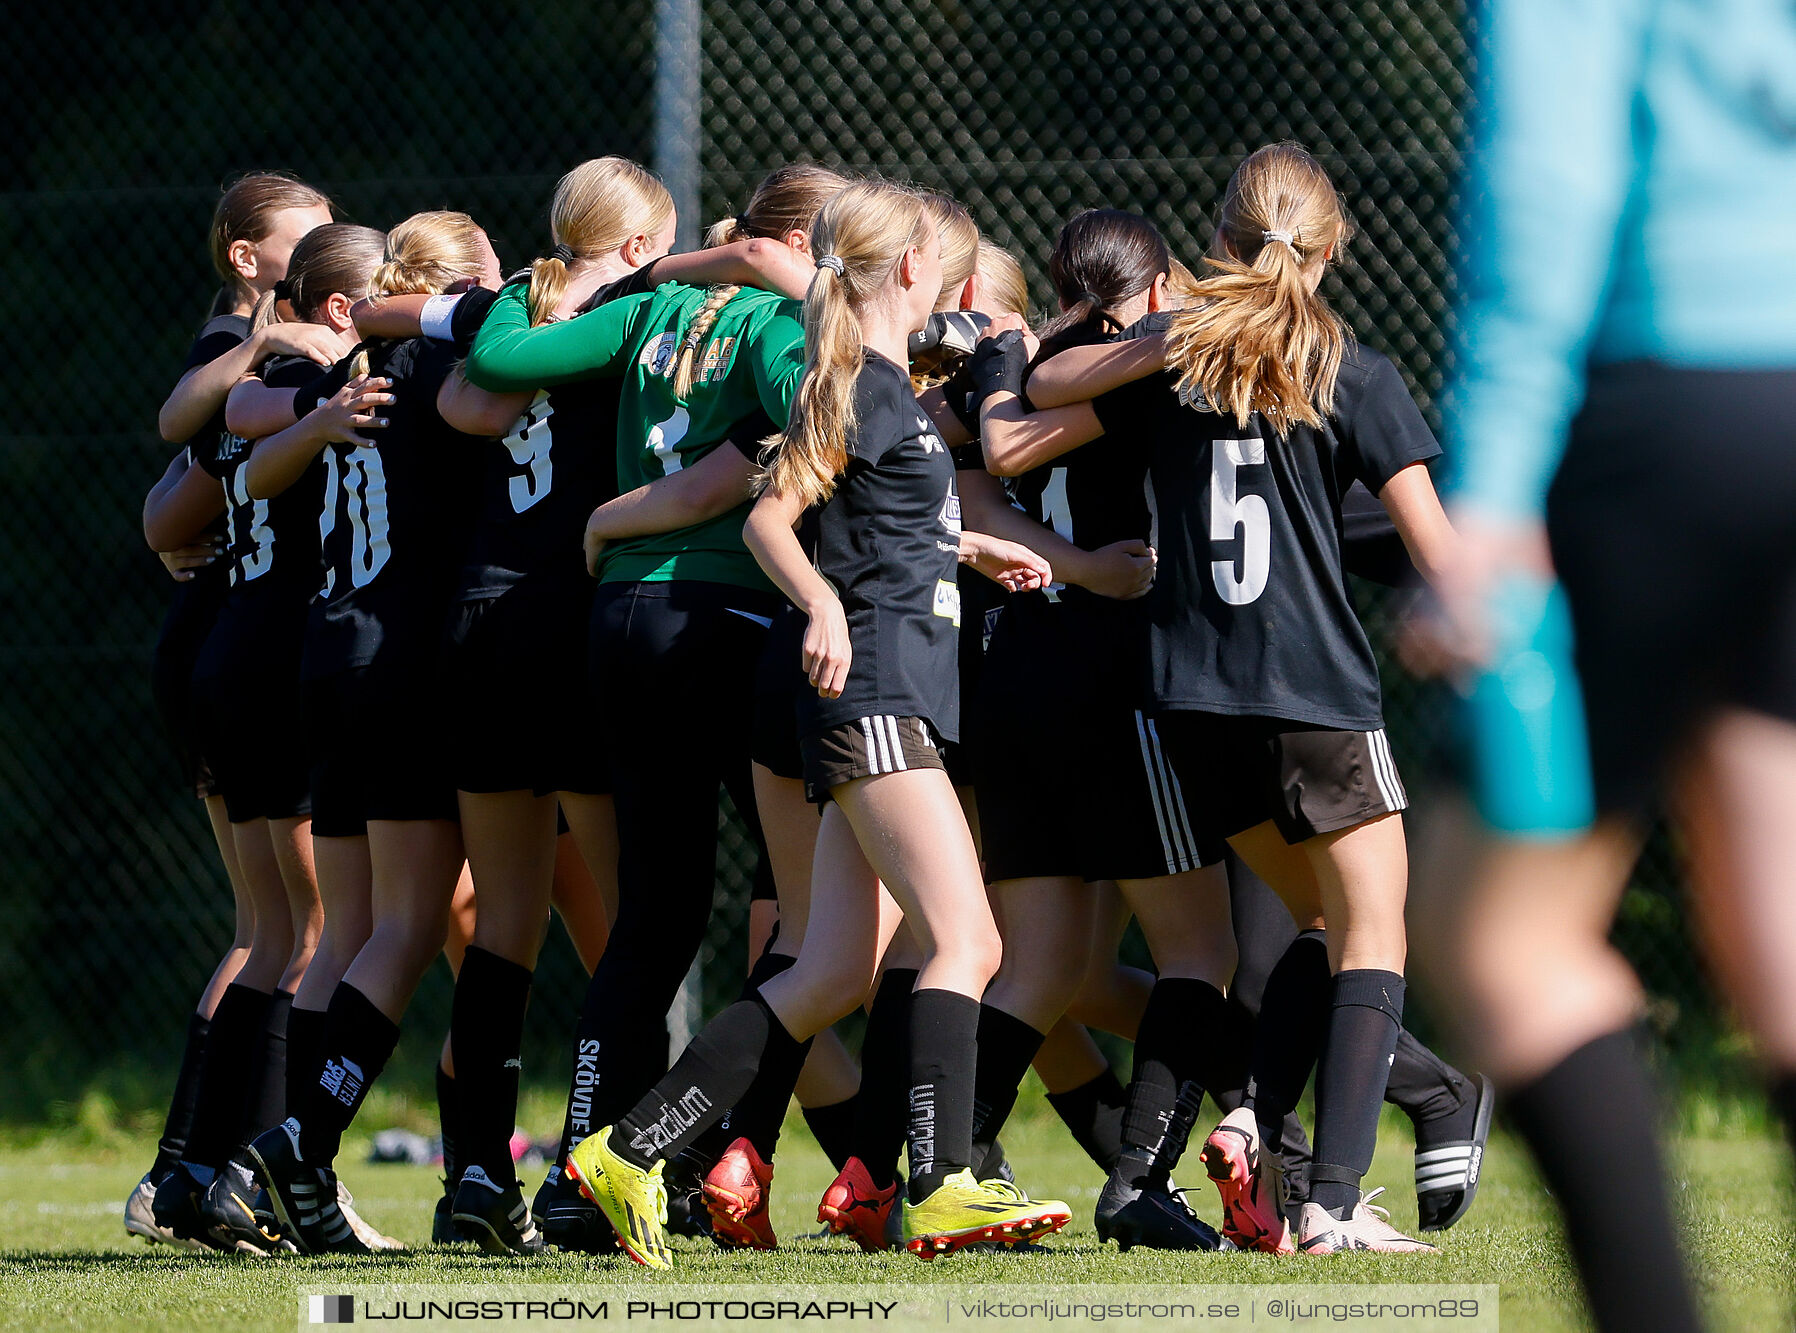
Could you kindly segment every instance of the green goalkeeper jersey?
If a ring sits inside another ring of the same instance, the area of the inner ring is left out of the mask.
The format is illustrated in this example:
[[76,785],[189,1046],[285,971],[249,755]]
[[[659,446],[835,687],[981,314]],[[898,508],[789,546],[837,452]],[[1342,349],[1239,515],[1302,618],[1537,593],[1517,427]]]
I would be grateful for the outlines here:
[[[799,302],[751,289],[741,289],[722,307],[698,351],[693,387],[686,401],[676,401],[672,384],[677,353],[708,293],[701,289],[668,282],[649,294],[614,301],[573,319],[530,328],[523,283],[508,287],[495,302],[466,360],[465,373],[474,385],[494,392],[515,392],[593,377],[624,377],[615,440],[620,495],[699,461],[725,440],[734,425],[761,410],[782,428],[805,363]],[[742,541],[747,503],[713,519],[674,531],[618,541],[607,546],[599,574],[600,582],[695,580],[766,589],[771,586]]]

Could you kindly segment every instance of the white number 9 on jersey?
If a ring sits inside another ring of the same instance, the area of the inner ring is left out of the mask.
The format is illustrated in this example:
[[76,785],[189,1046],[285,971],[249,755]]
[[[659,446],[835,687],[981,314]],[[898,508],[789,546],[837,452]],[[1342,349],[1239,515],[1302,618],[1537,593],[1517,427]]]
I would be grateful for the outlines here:
[[1264,439],[1219,439],[1213,442],[1209,535],[1211,543],[1240,540],[1240,558],[1211,561],[1212,579],[1219,595],[1230,605],[1248,605],[1263,593],[1269,577],[1270,545],[1270,516],[1265,498],[1252,494],[1239,494],[1239,468],[1266,464]]

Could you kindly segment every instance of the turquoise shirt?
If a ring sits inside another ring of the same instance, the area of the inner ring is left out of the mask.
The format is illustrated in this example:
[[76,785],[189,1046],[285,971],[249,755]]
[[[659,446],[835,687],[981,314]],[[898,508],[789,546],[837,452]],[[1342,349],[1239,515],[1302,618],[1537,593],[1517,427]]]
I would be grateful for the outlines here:
[[1796,5],[1789,0],[1488,0],[1477,13],[1479,100],[1464,186],[1462,286],[1456,373],[1445,411],[1453,493],[1463,503],[1513,518],[1537,518],[1583,394],[1587,367],[1646,357],[1682,369],[1796,368]]

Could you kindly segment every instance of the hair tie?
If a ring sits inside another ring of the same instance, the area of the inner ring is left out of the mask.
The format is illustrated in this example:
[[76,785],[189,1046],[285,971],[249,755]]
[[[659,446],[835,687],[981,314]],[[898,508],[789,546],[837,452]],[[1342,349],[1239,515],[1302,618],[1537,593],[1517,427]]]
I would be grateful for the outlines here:
[[1295,238],[1293,232],[1284,230],[1265,230],[1263,234],[1263,241],[1268,244],[1275,242],[1282,242],[1295,251]]
[[564,243],[558,243],[550,251],[547,257],[561,262],[565,265],[571,264],[576,257],[573,249]]
[[744,213],[738,213],[734,218],[734,222],[735,228],[739,231],[746,232],[750,230],[750,222],[748,216]]
[[819,269],[828,268],[839,277],[845,276],[846,267],[844,261],[836,254],[824,254],[816,257],[814,266]]
[[277,302],[284,301],[291,303],[294,295],[294,290],[292,284],[285,277],[273,284],[272,295]]

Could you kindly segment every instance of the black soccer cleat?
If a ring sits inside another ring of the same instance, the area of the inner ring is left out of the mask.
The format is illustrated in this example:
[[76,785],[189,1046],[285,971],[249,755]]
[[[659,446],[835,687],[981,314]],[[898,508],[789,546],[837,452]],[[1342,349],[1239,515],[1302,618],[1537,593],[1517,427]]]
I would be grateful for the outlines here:
[[265,1187],[283,1234],[304,1254],[342,1253],[367,1255],[372,1249],[359,1238],[339,1207],[337,1181],[333,1170],[312,1166],[303,1159],[298,1144],[298,1121],[290,1118],[256,1138],[245,1148],[258,1180]]
[[442,1182],[444,1187],[434,1205],[430,1242],[434,1245],[453,1245],[461,1242],[463,1238],[459,1236],[453,1219],[453,1206],[456,1187],[446,1176]]
[[252,1170],[241,1161],[233,1160],[220,1169],[207,1189],[200,1206],[200,1214],[214,1235],[229,1242],[232,1248],[244,1253],[273,1254],[294,1248],[280,1234],[278,1221],[270,1210],[258,1210],[257,1203],[265,1199]]
[[1476,1193],[1494,1112],[1494,1087],[1487,1077],[1476,1074],[1477,1096],[1471,1137],[1416,1150],[1414,1167],[1419,1231],[1447,1230],[1466,1214]]
[[457,1238],[475,1243],[489,1255],[526,1255],[538,1253],[544,1248],[544,1240],[523,1200],[519,1183],[515,1181],[503,1187],[493,1181],[480,1166],[465,1167],[453,1200],[452,1217]]
[[596,1204],[585,1197],[570,1176],[559,1167],[552,1167],[532,1201],[531,1211],[543,1243],[562,1251],[598,1255],[616,1254],[618,1250],[616,1234]]
[[688,1149],[675,1156],[667,1165],[664,1172],[667,1200],[667,1215],[665,1227],[668,1234],[712,1240],[722,1248],[735,1248],[714,1234],[712,1217],[703,1190],[706,1175],[715,1163]]
[[1220,1233],[1197,1217],[1180,1196],[1169,1187],[1147,1182],[1132,1184],[1119,1173],[1112,1172],[1101,1193],[1095,1214],[1095,1227],[1101,1242],[1114,1240],[1122,1253],[1137,1245],[1155,1249],[1194,1251],[1215,1251],[1221,1246]]
[[232,1245],[213,1234],[200,1209],[207,1189],[194,1175],[186,1162],[177,1164],[156,1188],[152,1203],[152,1215],[155,1223],[179,1239],[195,1243],[211,1249],[233,1249]]

